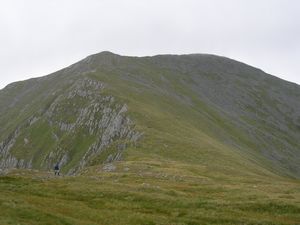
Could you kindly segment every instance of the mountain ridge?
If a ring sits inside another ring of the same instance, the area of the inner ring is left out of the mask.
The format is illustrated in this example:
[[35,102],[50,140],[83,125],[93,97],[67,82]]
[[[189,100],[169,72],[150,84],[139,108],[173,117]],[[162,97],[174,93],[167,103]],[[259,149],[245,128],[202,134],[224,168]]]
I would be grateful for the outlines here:
[[149,56],[141,56],[123,55],[119,54],[109,51],[105,50],[107,51],[103,51],[96,53],[94,53],[88,56],[83,59],[76,62],[67,66],[64,68],[48,74],[48,75],[39,76],[34,78],[31,78],[19,81],[15,81],[8,84],[1,89],[0,90],[7,88],[10,86],[15,84],[21,82],[38,79],[53,75],[59,72],[75,65],[79,63],[84,62],[90,58],[101,56],[108,55],[116,57],[140,58],[150,58],[165,57],[174,56],[172,57],[189,56],[207,56],[216,57],[222,59],[226,59],[252,68],[262,72],[272,77],[288,83],[294,84],[299,87],[300,85],[296,82],[282,78],[276,76],[266,72],[263,70],[259,68],[243,62],[239,60],[231,58],[225,56],[221,56],[216,54],[203,53],[199,53],[179,54],[157,54]]

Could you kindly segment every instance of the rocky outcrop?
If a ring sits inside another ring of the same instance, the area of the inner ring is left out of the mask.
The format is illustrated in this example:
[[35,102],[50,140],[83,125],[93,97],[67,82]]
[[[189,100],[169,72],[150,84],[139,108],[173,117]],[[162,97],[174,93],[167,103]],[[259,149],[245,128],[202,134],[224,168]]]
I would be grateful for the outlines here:
[[[110,162],[121,159],[123,152],[128,145],[136,143],[142,134],[135,129],[135,124],[127,115],[128,108],[126,104],[119,102],[115,97],[102,93],[105,88],[105,83],[82,77],[76,81],[66,90],[56,96],[46,110],[41,114],[37,113],[26,121],[23,125],[19,127],[8,137],[0,143],[0,169],[19,168],[30,168],[35,167],[47,169],[53,168],[53,164],[58,162],[60,166],[68,168],[68,173],[72,174],[78,171],[90,163],[92,159],[97,158],[106,149],[117,143],[108,158],[103,160]],[[42,156],[35,155],[34,150],[30,158],[22,158],[22,149],[16,146],[22,136],[22,144],[25,146],[37,146],[39,136],[26,137],[26,132],[30,133],[31,129],[37,129],[39,122],[51,130],[51,140],[46,140],[51,146],[47,149],[43,149],[49,153],[38,152]],[[84,143],[87,139],[89,144],[85,144],[80,148],[76,148],[79,139]],[[17,157],[11,152],[12,148],[14,152],[18,152]],[[80,138],[74,138],[80,135]]]
[[[79,167],[80,168],[84,167],[90,160],[92,158],[98,155],[105,149],[109,146],[116,140],[125,140],[124,143],[117,146],[117,152],[113,155],[109,155],[108,159],[110,162],[116,160],[120,160],[122,153],[126,148],[125,142],[134,143],[141,137],[141,133],[133,129],[134,123],[126,116],[127,108],[126,104],[121,107],[117,107],[118,111],[112,110],[108,108],[103,111],[110,112],[109,114],[103,114],[103,116],[96,126],[99,129],[94,129],[102,132],[98,137],[95,143],[90,146],[88,150],[84,155],[80,162]],[[94,130],[91,131],[94,132]]]

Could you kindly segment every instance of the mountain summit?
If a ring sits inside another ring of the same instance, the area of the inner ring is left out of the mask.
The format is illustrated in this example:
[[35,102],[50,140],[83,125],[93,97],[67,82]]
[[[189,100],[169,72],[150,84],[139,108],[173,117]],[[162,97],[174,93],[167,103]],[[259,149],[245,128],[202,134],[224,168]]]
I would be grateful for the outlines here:
[[161,55],[150,57],[130,57],[117,55],[110,52],[103,52],[90,56],[66,68],[47,76],[11,84],[0,91],[0,167],[2,171],[13,168],[30,168],[42,170],[49,170],[58,162],[64,173],[75,174],[90,166],[122,160],[150,161],[155,160],[171,160],[177,162],[206,167],[208,171],[219,173],[238,174],[273,174],[300,178],[300,85],[287,82],[248,65],[223,57],[202,54],[182,55]]

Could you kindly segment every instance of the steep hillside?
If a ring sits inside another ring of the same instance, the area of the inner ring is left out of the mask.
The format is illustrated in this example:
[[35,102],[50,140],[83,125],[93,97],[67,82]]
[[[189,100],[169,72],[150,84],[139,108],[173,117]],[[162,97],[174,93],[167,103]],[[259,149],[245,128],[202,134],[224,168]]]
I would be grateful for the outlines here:
[[260,70],[227,58],[210,55],[165,55],[150,57],[125,57],[106,52],[90,56],[67,68],[45,77],[12,84],[0,91],[0,168],[4,170],[12,168],[30,168],[48,170],[58,161],[65,172],[71,174],[89,165],[97,165],[122,159],[129,160],[172,160],[206,167],[211,171],[232,174],[269,174],[273,173],[287,176],[300,177],[300,87],[267,74]]

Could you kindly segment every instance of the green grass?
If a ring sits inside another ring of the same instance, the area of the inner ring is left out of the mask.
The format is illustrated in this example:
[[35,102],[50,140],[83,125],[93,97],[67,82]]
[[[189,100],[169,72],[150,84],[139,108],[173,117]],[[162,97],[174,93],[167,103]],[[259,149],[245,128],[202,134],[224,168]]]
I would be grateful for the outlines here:
[[13,171],[8,176],[0,177],[0,224],[105,224],[109,225],[136,224],[260,224],[300,224],[300,195],[299,182],[278,177],[272,178],[256,175],[248,175],[247,177],[227,176],[210,171],[204,166],[193,166],[173,161],[159,160],[153,161],[149,159],[145,161],[129,161],[116,163],[117,168],[116,172],[102,172],[102,166],[95,166],[83,171],[82,175],[75,177],[62,177],[56,178],[51,174],[32,171]]

